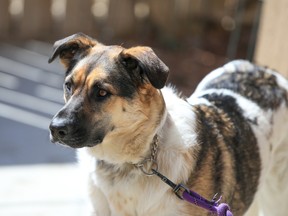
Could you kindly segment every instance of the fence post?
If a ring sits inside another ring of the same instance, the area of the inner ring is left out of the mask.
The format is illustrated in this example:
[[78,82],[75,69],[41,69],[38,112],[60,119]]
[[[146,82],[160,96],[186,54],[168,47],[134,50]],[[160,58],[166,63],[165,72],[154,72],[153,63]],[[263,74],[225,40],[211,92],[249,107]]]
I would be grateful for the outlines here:
[[24,7],[24,13],[21,22],[20,30],[22,38],[32,38],[43,39],[50,38],[51,36],[52,25],[51,4],[51,0],[25,0]]
[[163,33],[171,35],[175,32],[176,25],[179,25],[175,19],[175,12],[174,8],[175,0],[149,0],[150,10],[150,15],[152,22],[156,24],[156,26],[161,30],[159,31],[164,31]]
[[1,0],[0,3],[0,37],[2,38],[6,38],[8,36],[9,32],[10,15],[9,12],[9,0]]
[[67,35],[73,34],[78,32],[81,31],[86,34],[91,34],[95,32],[96,28],[97,27],[93,26],[94,22],[94,18],[91,11],[92,1],[90,0],[84,0],[86,1],[78,0],[67,0],[66,11],[66,15],[65,19],[63,23],[63,33]]
[[117,37],[126,36],[132,33],[135,29],[135,25],[134,6],[134,1],[130,0],[120,0],[122,1],[116,0],[110,0],[109,8],[108,27],[112,34],[112,37]]
[[288,0],[279,0],[277,1],[263,1],[263,9],[259,31],[258,38],[258,42],[256,48],[255,60],[262,65],[265,65],[277,70],[288,78],[288,60],[287,62],[288,47],[287,38],[288,30],[286,26],[288,18],[287,10],[288,6]]

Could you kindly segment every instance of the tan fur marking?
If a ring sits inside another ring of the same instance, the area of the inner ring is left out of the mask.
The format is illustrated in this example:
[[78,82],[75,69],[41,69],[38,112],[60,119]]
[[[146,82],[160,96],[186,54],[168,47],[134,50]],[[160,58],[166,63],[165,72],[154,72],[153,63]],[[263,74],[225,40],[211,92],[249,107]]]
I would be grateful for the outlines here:
[[118,211],[122,211],[123,209],[123,208],[120,202],[116,202],[116,207]]
[[123,50],[124,54],[128,54],[134,56],[144,55],[143,54],[143,53],[148,52],[153,52],[153,51],[150,47],[140,46],[136,46],[138,47],[134,47],[124,50],[124,52]]
[[87,77],[86,84],[86,88],[91,89],[97,80],[98,81],[100,82],[105,79],[107,75],[106,75],[105,71],[101,68],[97,67],[99,68],[95,69],[91,72],[90,73]]
[[74,88],[76,89],[81,88],[81,87],[85,81],[86,77],[86,70],[87,66],[86,65],[78,69],[73,71],[72,78],[72,80],[74,84]]

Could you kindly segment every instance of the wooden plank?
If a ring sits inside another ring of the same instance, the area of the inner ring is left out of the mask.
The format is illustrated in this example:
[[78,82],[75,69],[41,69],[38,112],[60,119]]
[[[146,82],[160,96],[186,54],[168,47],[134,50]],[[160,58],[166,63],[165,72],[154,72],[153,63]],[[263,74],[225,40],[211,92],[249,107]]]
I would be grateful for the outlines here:
[[176,27],[179,26],[179,22],[176,26],[177,21],[175,18],[175,12],[174,7],[175,1],[173,0],[149,0],[150,8],[150,16],[153,24],[157,24],[156,25],[159,29],[164,31],[167,34],[171,34],[172,36],[174,32]]
[[9,32],[10,15],[9,12],[9,0],[1,0],[0,3],[0,37],[3,38],[7,37]]
[[287,26],[288,16],[287,10],[288,10],[288,0],[279,0],[275,1],[269,0],[271,1],[264,1],[263,9],[259,31],[258,42],[256,49],[255,60],[257,63],[271,67],[277,70],[281,73],[288,77],[288,59],[287,61],[288,45],[287,40],[288,30]]
[[21,20],[21,34],[22,38],[35,38],[44,39],[48,38],[51,33],[52,27],[52,17],[50,9],[51,7],[51,0],[25,0],[24,7],[24,12],[23,17]]
[[66,17],[64,21],[63,27],[63,34],[70,35],[81,31],[82,32],[89,35],[94,34],[92,33],[96,31],[96,27],[94,25],[94,18],[91,11],[92,1],[93,0],[87,0],[83,1],[79,0],[68,0],[66,4]]
[[135,26],[134,5],[134,1],[132,0],[120,0],[122,1],[116,0],[110,0],[109,9],[109,13],[108,22],[107,24],[109,29],[112,33],[114,37],[117,37],[126,36],[130,34],[135,30],[136,26]]

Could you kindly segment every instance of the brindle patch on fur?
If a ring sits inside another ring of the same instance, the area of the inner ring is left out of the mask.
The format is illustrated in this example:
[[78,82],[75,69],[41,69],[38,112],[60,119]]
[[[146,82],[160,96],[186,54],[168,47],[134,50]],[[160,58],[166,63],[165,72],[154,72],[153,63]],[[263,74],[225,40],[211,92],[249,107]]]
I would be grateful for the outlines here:
[[276,109],[284,102],[288,107],[288,96],[286,90],[278,85],[276,76],[272,74],[266,72],[267,69],[260,67],[255,66],[255,70],[251,71],[242,71],[240,70],[234,73],[224,73],[220,76],[213,80],[211,82],[206,88],[227,89],[231,90],[238,93],[243,96],[257,103],[259,106],[265,110],[270,109]]
[[[220,193],[226,197],[226,198],[231,196],[231,191],[225,191],[226,187],[223,183],[228,172],[231,176],[235,174],[228,171],[233,169],[233,165],[231,156],[229,150],[230,146],[227,146],[226,138],[230,138],[234,136],[234,125],[232,125],[227,115],[223,111],[216,108],[212,106],[207,106],[201,105],[194,108],[197,115],[197,128],[196,130],[198,133],[197,141],[201,146],[197,156],[197,163],[195,167],[193,174],[189,180],[189,184],[194,188],[197,184],[200,177],[201,183],[207,181],[214,181],[214,183],[209,185],[215,185],[208,190],[206,190],[212,192],[206,196],[211,197],[216,193]],[[211,164],[213,164],[213,169],[211,169]]]
[[[206,181],[214,181],[215,187],[210,189],[215,193],[223,194],[225,199],[232,207],[233,213],[237,215],[242,215],[252,202],[254,195],[256,191],[260,175],[260,161],[259,150],[257,145],[257,141],[247,120],[243,116],[241,108],[237,104],[234,97],[229,96],[214,94],[206,95],[202,96],[214,104],[214,106],[209,106],[203,105],[195,106],[195,110],[197,115],[197,141],[202,145],[198,155],[198,160],[194,176],[191,180],[191,187],[197,186],[198,181],[206,175]],[[223,164],[228,160],[231,164],[230,168],[236,172],[228,174],[224,170]],[[221,144],[226,146],[226,150],[232,158],[223,157],[226,151],[220,150]],[[203,170],[207,164],[210,164],[208,169]],[[235,205],[240,209],[234,209]]]

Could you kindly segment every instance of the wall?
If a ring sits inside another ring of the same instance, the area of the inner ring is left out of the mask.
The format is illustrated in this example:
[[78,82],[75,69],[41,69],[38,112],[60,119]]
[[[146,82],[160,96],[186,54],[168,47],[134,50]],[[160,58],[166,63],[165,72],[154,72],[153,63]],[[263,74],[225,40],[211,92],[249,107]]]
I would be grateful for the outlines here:
[[266,0],[264,2],[261,20],[261,23],[259,31],[258,42],[256,50],[255,61],[260,64],[271,67],[277,70],[288,78],[288,30],[287,26],[288,22],[288,0],[279,0],[275,1],[271,0]]

